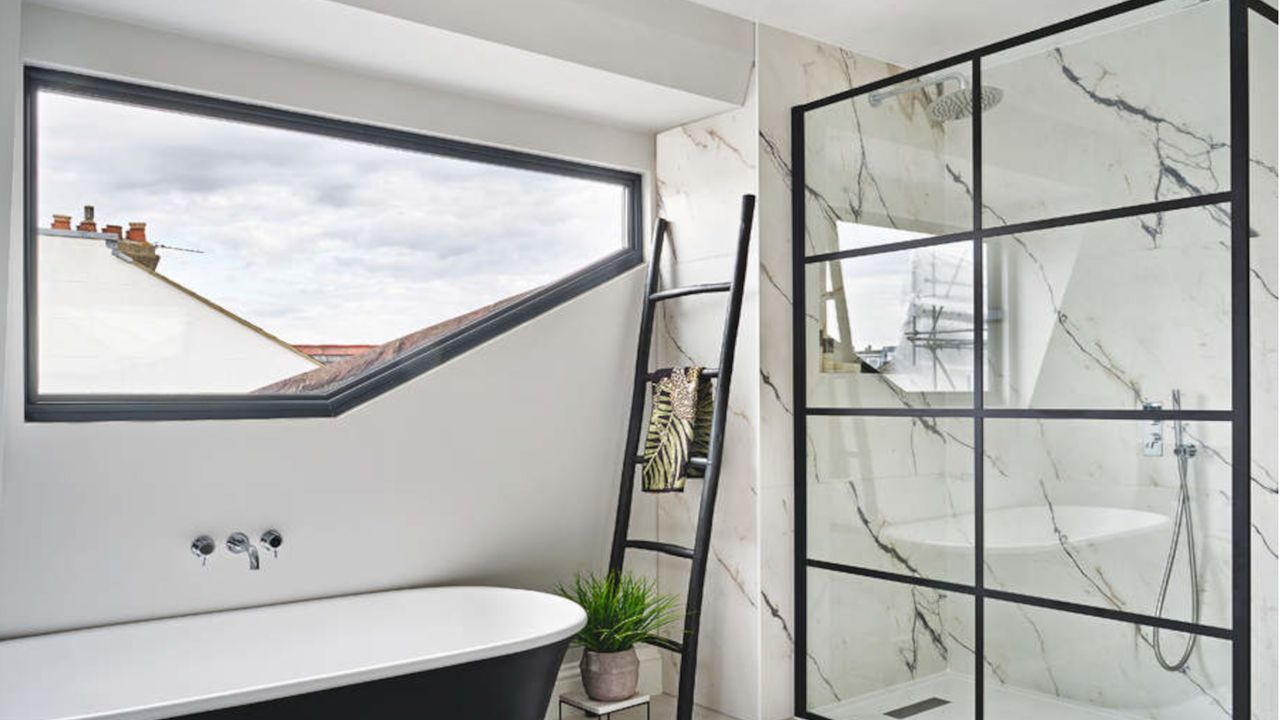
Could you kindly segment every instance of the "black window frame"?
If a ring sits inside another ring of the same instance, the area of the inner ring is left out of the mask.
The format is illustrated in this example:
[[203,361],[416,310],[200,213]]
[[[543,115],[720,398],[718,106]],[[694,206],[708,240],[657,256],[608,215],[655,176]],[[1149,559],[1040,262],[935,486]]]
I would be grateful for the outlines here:
[[[67,422],[132,420],[258,419],[304,417],[336,417],[642,264],[643,178],[640,173],[521,151],[169,89],[29,65],[24,68],[24,355],[25,419],[30,422]],[[440,156],[617,185],[625,190],[625,247],[535,291],[527,297],[374,368],[327,393],[310,395],[190,394],[43,394],[38,393],[37,252],[38,221],[37,128],[37,96],[40,91],[51,91],[181,113],[266,126]]]

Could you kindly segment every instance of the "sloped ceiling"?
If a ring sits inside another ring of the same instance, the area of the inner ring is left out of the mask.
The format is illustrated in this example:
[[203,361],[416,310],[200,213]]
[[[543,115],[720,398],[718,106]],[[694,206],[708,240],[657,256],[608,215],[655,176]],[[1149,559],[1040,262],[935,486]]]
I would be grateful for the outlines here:
[[702,5],[838,45],[862,54],[909,68],[979,47],[1036,28],[1114,4],[1114,0],[692,0]]

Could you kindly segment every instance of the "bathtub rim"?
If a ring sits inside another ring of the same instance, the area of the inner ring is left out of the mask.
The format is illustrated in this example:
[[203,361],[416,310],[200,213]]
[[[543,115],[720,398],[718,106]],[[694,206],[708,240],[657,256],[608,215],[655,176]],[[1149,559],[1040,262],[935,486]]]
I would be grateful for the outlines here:
[[[0,677],[0,720],[161,720],[284,698],[472,663],[568,642],[586,624],[585,612],[572,601],[550,593],[526,589],[479,585],[439,585],[366,592],[150,619],[26,636],[0,641],[0,656],[8,648],[47,642],[52,638],[68,638],[126,632],[130,626],[146,625],[154,627],[182,624],[213,616],[258,615],[285,612],[289,607],[358,602],[361,598],[438,593],[480,592],[494,594],[535,596],[540,601],[561,604],[575,619],[569,624],[510,640],[497,641],[456,651],[434,653],[374,664],[355,664],[340,671],[304,676],[277,682],[244,685],[236,689],[184,696],[177,699],[123,706],[119,704],[83,712],[28,715],[9,714],[28,711],[27,706],[5,708],[3,697],[4,680]],[[44,684],[45,689],[56,690],[55,686]]]

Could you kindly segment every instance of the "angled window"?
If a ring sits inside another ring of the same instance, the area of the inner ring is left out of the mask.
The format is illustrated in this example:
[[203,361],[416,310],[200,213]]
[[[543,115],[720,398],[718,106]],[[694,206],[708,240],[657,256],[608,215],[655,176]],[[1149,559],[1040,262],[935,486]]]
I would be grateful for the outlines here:
[[27,418],[37,420],[309,416],[337,414],[639,264],[640,178],[637,174],[495,148],[45,70],[27,69]]

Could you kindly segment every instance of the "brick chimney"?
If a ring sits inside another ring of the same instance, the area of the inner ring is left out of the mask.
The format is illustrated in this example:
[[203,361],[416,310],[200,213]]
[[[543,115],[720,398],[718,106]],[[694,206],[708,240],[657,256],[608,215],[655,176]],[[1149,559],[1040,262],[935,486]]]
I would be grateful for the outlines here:
[[[117,250],[130,258],[136,263],[154,271],[158,265],[159,257],[154,247],[146,238],[145,232],[146,224],[142,223],[131,222],[123,239],[117,243]],[[120,227],[114,225],[117,233]]]
[[102,233],[111,234],[115,236],[117,240],[123,239],[123,231],[121,225],[105,225],[102,229]]
[[82,220],[77,227],[77,230],[83,232],[97,232],[97,226],[95,220],[95,210],[93,205],[86,205],[84,208],[84,215]]
[[71,230],[71,215],[54,214],[51,229],[58,230]]

